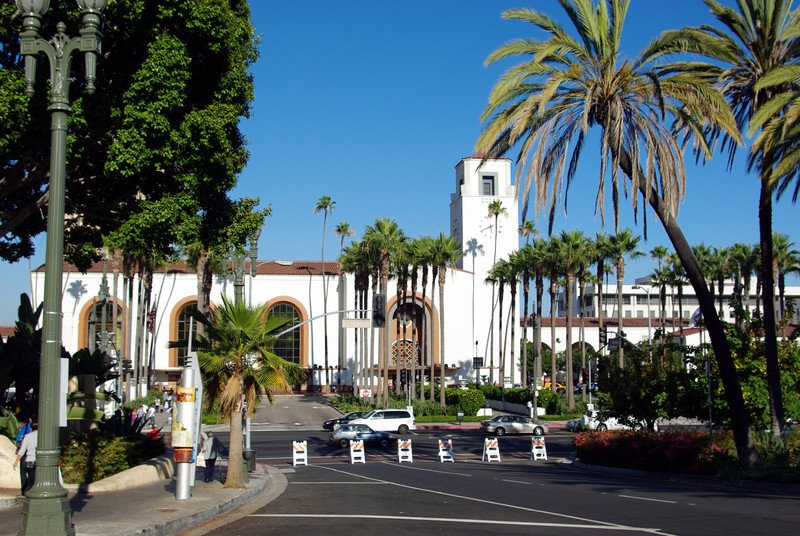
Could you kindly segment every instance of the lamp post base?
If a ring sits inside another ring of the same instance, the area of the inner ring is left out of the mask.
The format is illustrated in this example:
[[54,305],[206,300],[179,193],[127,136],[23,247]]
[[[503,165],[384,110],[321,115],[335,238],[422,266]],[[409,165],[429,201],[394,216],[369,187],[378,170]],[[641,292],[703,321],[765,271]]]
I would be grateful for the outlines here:
[[50,536],[75,536],[75,528],[71,521],[71,514],[68,497],[66,495],[59,497],[29,497],[24,500],[21,515],[19,534],[29,536],[33,535]]

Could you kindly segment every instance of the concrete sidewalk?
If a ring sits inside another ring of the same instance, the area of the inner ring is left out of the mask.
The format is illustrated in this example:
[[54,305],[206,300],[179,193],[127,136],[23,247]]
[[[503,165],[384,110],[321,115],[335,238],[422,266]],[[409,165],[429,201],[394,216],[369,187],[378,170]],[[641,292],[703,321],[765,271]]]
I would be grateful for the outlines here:
[[[192,498],[178,501],[175,497],[175,478],[151,478],[149,482],[117,491],[81,493],[69,491],[69,498],[72,520],[77,535],[131,536],[136,535],[166,535],[192,528],[233,510],[260,495],[262,500],[267,502],[279,496],[286,488],[286,477],[274,468],[256,463],[256,471],[250,474],[250,481],[245,490],[225,490],[219,480],[207,484],[202,481],[202,469],[198,469],[198,477],[192,490]],[[22,499],[16,505],[0,508],[0,536],[10,536],[18,533],[22,509]],[[0,496],[5,498],[6,504],[15,498],[0,491]]]

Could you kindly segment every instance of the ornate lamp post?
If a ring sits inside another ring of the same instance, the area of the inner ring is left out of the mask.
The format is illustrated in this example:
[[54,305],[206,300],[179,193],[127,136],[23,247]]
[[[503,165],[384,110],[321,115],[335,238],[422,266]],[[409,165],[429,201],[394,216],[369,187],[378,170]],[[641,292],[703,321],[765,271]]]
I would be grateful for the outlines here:
[[250,272],[251,280],[249,296],[249,306],[252,306],[252,299],[254,278],[256,277],[257,273],[258,242],[261,232],[261,228],[257,228],[249,238],[250,247],[249,251],[250,263]]
[[103,273],[98,294],[98,298],[102,306],[101,313],[101,318],[100,347],[101,351],[106,353],[108,352],[107,305],[109,298],[109,294],[107,278],[107,259],[104,251],[102,254],[103,269]]
[[35,535],[75,534],[66,491],[58,480],[59,440],[60,371],[62,299],[61,295],[66,171],[67,116],[71,113],[68,97],[72,75],[71,68],[73,56],[79,52],[84,53],[86,90],[90,95],[95,90],[96,60],[101,51],[101,14],[108,0],[77,0],[82,13],[82,26],[79,37],[67,37],[65,23],[59,22],[54,36],[48,41],[41,36],[42,17],[49,8],[49,0],[16,0],[18,11],[23,15],[23,29],[20,34],[20,52],[25,58],[25,95],[33,96],[38,55],[43,52],[49,62],[51,133],[50,176],[47,227],[43,330],[38,415],[39,421],[38,444],[36,460],[36,482],[24,501],[19,534]]

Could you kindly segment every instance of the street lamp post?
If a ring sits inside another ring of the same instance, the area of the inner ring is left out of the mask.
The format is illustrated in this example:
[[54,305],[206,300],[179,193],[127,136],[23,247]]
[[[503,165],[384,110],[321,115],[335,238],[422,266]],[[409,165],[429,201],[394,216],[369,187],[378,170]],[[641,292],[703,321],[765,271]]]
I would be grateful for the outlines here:
[[251,283],[249,291],[249,306],[252,306],[252,299],[254,278],[256,277],[257,273],[258,242],[261,232],[261,228],[257,228],[249,238],[250,246],[249,254],[250,260],[250,267]]
[[631,288],[638,290],[643,290],[646,292],[647,302],[647,313],[648,331],[649,353],[651,360],[652,358],[652,343],[653,345],[652,337],[651,314],[650,289],[649,287],[644,287],[639,285],[635,285]]
[[82,13],[82,26],[79,37],[68,37],[64,22],[58,23],[55,35],[48,42],[40,33],[42,18],[49,8],[49,0],[16,0],[17,9],[23,17],[23,28],[20,34],[20,50],[25,62],[25,96],[33,96],[38,57],[41,52],[48,58],[50,67],[50,102],[48,109],[51,115],[51,144],[45,267],[44,307],[38,413],[39,425],[35,483],[23,503],[19,534],[34,535],[75,534],[66,490],[60,485],[58,475],[59,449],[59,405],[65,401],[60,400],[61,333],[62,299],[61,295],[66,173],[67,118],[71,111],[68,96],[72,75],[71,68],[73,56],[79,52],[84,53],[86,92],[91,94],[95,91],[96,60],[101,51],[101,14],[108,0],[77,0]]

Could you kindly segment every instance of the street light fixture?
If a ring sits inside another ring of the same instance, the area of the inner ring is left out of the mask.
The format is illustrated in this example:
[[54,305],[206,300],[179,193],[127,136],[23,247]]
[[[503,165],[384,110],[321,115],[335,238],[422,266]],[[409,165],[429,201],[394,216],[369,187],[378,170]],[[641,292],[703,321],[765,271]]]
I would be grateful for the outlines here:
[[61,485],[58,477],[59,449],[59,407],[64,401],[60,400],[61,334],[62,300],[61,296],[66,172],[67,119],[71,111],[69,100],[69,87],[72,80],[71,66],[73,57],[78,52],[84,53],[85,67],[85,90],[89,95],[95,91],[96,59],[101,51],[101,14],[108,0],[77,0],[82,13],[80,36],[71,38],[66,35],[66,24],[59,22],[54,36],[48,41],[41,34],[42,18],[49,8],[49,0],[16,0],[17,9],[23,17],[22,30],[20,34],[20,52],[25,61],[25,95],[31,97],[34,93],[38,57],[41,52],[47,57],[50,67],[50,101],[48,109],[51,115],[51,144],[45,269],[44,310],[42,334],[41,367],[38,412],[39,425],[35,483],[23,503],[19,534],[33,535],[75,534],[66,490]]
[[647,314],[648,330],[649,352],[650,357],[652,360],[652,343],[653,345],[652,337],[651,314],[650,289],[649,287],[644,287],[639,285],[635,285],[631,287],[636,290],[643,290],[646,292],[647,300]]

